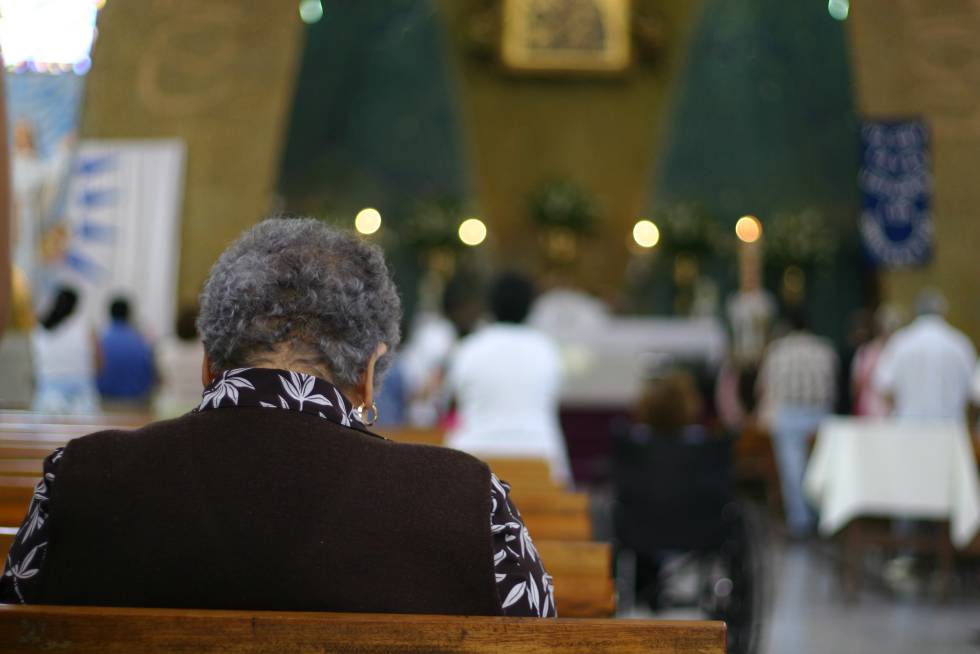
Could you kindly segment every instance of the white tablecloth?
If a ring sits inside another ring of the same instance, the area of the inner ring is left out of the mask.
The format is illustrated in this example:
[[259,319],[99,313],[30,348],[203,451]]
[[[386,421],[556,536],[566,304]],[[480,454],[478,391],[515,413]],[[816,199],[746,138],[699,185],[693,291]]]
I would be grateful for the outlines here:
[[951,527],[951,539],[956,548],[968,545],[980,527],[980,487],[975,459],[965,427],[956,424],[833,417],[825,421],[821,426],[804,482],[805,493],[820,513],[819,531],[825,535],[833,534],[857,516],[900,517],[926,519],[949,519]]

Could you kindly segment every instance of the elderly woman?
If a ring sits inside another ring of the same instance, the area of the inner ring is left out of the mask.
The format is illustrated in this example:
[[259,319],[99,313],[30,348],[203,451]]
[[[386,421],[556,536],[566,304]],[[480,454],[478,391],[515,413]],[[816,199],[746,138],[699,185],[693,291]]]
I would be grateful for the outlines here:
[[203,397],[199,407],[186,415],[129,432],[107,431],[76,439],[49,457],[26,519],[14,543],[0,587],[2,601],[62,604],[551,616],[555,613],[550,581],[504,485],[478,459],[447,449],[392,443],[367,429],[378,415],[372,399],[399,337],[400,302],[379,248],[311,219],[270,219],[249,230],[219,258],[202,292],[198,325],[205,348]]

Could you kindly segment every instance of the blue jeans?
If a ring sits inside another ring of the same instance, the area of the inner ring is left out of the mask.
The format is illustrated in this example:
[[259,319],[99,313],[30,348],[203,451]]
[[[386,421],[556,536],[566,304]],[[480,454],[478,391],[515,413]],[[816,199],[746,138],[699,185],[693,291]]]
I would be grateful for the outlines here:
[[820,423],[828,414],[828,410],[812,407],[787,405],[779,408],[775,413],[772,423],[773,446],[780,477],[783,502],[788,526],[791,536],[805,536],[813,530],[816,521],[814,512],[805,501],[803,493],[803,481],[807,459],[807,445],[808,437],[815,432]]

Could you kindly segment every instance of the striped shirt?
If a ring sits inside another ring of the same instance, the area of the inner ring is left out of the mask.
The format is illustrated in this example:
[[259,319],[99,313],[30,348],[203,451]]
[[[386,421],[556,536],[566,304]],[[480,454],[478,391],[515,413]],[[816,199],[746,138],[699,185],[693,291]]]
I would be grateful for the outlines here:
[[838,368],[838,358],[831,344],[825,339],[806,332],[796,331],[776,340],[769,346],[760,371],[759,386],[768,404],[774,408],[787,405],[828,410],[833,408],[836,398],[836,384]]

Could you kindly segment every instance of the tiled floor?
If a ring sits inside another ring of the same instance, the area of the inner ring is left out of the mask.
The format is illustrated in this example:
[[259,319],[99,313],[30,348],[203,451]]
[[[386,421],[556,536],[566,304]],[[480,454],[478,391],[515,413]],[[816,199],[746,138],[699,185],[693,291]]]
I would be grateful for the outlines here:
[[[980,580],[975,577],[970,589],[960,588],[954,599],[944,605],[927,596],[912,598],[897,597],[878,584],[867,583],[855,602],[845,603],[837,580],[832,548],[826,545],[783,545],[781,538],[776,537],[768,557],[770,606],[763,618],[759,654],[980,654]],[[675,610],[655,615],[635,609],[628,617],[654,617],[662,619],[702,619],[694,610]]]
[[980,598],[976,598],[976,583],[972,592],[961,592],[945,606],[929,596],[907,599],[899,598],[880,587],[864,589],[855,603],[844,602],[836,577],[833,562],[820,547],[792,546],[786,548],[775,548],[772,555],[773,603],[763,631],[767,638],[762,651],[772,654],[880,654],[980,654]]

